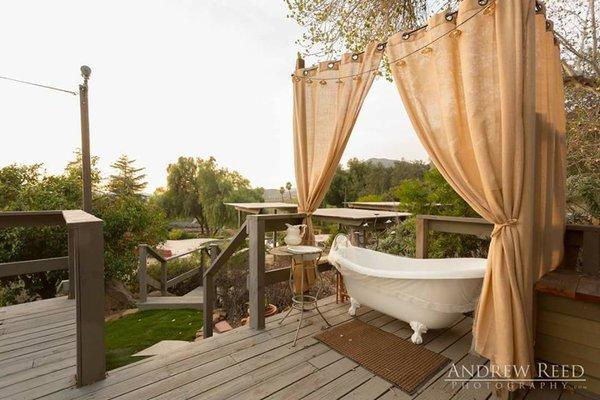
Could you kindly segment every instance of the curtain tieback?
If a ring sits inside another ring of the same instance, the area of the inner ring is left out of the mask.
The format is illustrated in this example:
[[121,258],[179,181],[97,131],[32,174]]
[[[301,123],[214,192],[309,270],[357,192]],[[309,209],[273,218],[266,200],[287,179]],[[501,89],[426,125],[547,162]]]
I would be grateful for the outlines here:
[[495,224],[493,230],[491,234],[491,238],[496,236],[506,227],[515,225],[518,223],[518,219],[513,218],[501,223]]

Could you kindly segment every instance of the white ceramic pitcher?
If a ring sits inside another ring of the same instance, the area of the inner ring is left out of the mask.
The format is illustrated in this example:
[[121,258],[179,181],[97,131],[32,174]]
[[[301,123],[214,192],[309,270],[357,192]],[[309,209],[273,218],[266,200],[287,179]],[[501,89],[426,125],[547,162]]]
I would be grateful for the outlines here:
[[293,225],[286,223],[287,228],[286,235],[284,239],[286,244],[292,246],[296,246],[301,244],[306,229],[306,225],[304,224],[297,225]]

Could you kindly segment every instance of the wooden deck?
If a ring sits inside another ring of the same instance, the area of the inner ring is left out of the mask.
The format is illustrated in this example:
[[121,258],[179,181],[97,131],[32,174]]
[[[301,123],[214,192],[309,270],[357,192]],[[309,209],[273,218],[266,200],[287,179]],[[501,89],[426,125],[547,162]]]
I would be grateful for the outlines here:
[[[281,314],[267,319],[266,330],[258,331],[244,327],[195,343],[192,347],[164,356],[151,357],[109,372],[106,380],[81,388],[75,388],[75,317],[73,301],[60,298],[0,309],[0,399],[73,399],[77,398],[110,399],[239,399],[411,399],[488,399],[491,391],[484,389],[462,389],[444,381],[444,370],[424,385],[416,395],[410,396],[314,339],[313,335],[320,331],[322,322],[316,315],[306,319],[296,348],[291,347],[297,320],[289,317],[282,326],[278,324]],[[425,347],[446,356],[459,365],[485,364],[487,360],[469,354],[471,339],[471,318],[465,318],[447,330],[431,331],[425,335]],[[407,324],[364,307],[358,311],[357,318],[407,339],[412,332]],[[335,325],[348,321],[347,304],[336,304],[333,296],[320,301],[321,309],[330,322]],[[557,392],[542,393],[536,390],[536,396],[526,396],[532,399],[585,399],[579,395]]]

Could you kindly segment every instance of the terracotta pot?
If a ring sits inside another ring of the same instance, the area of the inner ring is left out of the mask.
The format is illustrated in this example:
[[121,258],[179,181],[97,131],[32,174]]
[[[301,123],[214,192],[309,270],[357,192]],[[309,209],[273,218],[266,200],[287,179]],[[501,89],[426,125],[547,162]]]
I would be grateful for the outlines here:
[[265,317],[269,317],[276,314],[278,310],[278,309],[275,305],[271,304],[268,304],[265,308]]
[[[278,310],[276,306],[272,304],[268,304],[265,308],[265,318],[276,314]],[[246,325],[250,322],[250,317],[246,317],[241,319],[241,321],[240,321],[242,325]]]

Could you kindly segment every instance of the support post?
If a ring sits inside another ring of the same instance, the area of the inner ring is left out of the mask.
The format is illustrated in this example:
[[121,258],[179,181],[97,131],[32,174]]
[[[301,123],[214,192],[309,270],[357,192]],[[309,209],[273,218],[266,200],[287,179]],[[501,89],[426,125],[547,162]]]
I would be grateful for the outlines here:
[[600,269],[600,233],[592,231],[583,231],[582,246],[582,256],[583,272],[589,274],[593,274],[597,273]]
[[75,287],[76,283],[75,270],[75,233],[74,229],[70,228],[68,230],[68,264],[69,284],[68,299],[75,299]]
[[161,292],[162,296],[166,296],[167,294],[167,268],[166,261],[161,261],[161,282],[160,280]]
[[[207,275],[203,276],[203,337],[206,338],[213,336],[213,316],[215,297],[214,277],[212,272],[209,271]],[[217,244],[211,244],[209,247],[209,252],[212,265],[218,257],[220,250]]]
[[139,245],[139,264],[138,269],[139,291],[139,301],[143,303],[147,301],[147,249],[145,244]]
[[265,325],[265,300],[264,288],[265,272],[265,221],[254,215],[247,217],[249,241],[249,280],[248,284],[250,309],[250,327],[253,329],[264,329]]
[[106,365],[105,360],[104,321],[104,266],[102,221],[83,224],[75,228],[74,235],[75,248],[74,252],[76,273],[75,285],[76,289],[77,363],[77,386],[83,386],[88,385],[105,378]]
[[81,146],[82,168],[83,196],[83,210],[88,213],[91,213],[92,205],[92,193],[91,170],[90,138],[89,125],[89,113],[88,90],[88,80],[91,73],[91,69],[85,65],[81,67],[81,72],[83,79],[83,83],[79,85],[80,110],[81,128]]
[[429,232],[428,224],[428,220],[418,217],[416,219],[416,258],[427,258],[428,246],[428,230]]

